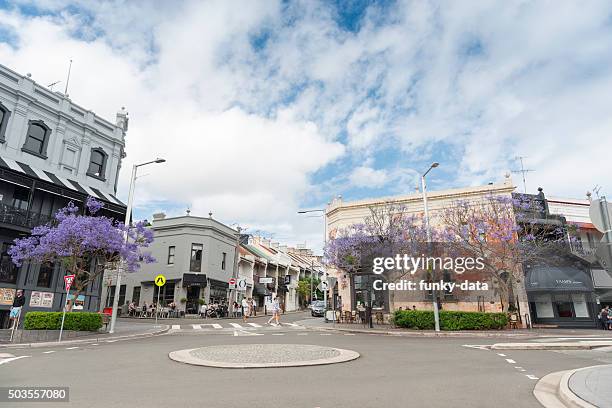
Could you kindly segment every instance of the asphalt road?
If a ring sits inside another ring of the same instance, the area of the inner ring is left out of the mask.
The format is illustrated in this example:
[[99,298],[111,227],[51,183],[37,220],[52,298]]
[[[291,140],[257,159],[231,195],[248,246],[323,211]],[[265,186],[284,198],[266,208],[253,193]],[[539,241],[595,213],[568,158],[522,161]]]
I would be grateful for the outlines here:
[[[151,338],[74,346],[10,350],[16,356],[29,356],[0,365],[1,386],[70,386],[70,404],[54,403],[33,405],[96,407],[297,407],[429,407],[540,407],[531,392],[538,379],[550,372],[598,364],[601,359],[609,358],[610,354],[562,353],[543,351],[512,351],[499,353],[495,351],[463,347],[464,344],[492,343],[490,339],[426,338],[407,338],[364,334],[324,333],[287,326],[276,328],[264,327],[266,317],[249,320],[263,327],[240,331],[230,329],[212,330],[184,330]],[[276,343],[313,344],[354,350],[362,354],[359,359],[345,363],[323,366],[237,370],[192,366],[174,362],[168,358],[168,353],[176,350],[223,344],[272,344]],[[285,322],[303,319],[306,315],[288,315],[283,318]],[[21,407],[25,404],[0,403],[1,407]]]

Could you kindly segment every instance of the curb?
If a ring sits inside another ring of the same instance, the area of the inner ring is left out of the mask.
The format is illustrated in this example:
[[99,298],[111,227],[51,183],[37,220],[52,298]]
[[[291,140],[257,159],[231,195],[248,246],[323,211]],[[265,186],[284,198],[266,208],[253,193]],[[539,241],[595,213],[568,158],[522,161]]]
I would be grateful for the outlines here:
[[569,381],[572,375],[580,371],[597,367],[601,367],[601,365],[578,368],[577,369],[554,372],[547,375],[540,379],[534,388],[533,393],[536,398],[544,407],[549,408],[569,407],[570,408],[598,408],[584,400],[574,393],[569,387]]
[[571,343],[502,343],[494,344],[490,349],[497,350],[590,350],[602,347],[607,347],[608,345],[585,343]]
[[48,347],[52,346],[72,344],[77,344],[96,343],[110,340],[115,341],[135,339],[151,337],[164,334],[170,330],[170,326],[164,325],[162,329],[152,332],[132,334],[133,335],[128,335],[109,337],[101,337],[84,339],[68,340],[60,342],[56,341],[33,343],[28,343],[10,344],[0,345],[0,349],[34,348]]
[[492,338],[515,337],[533,337],[532,335],[526,334],[513,334],[495,333],[477,332],[473,333],[463,332],[441,332],[437,333],[433,332],[405,332],[383,331],[376,331],[364,329],[338,328],[330,327],[304,326],[308,329],[312,329],[318,331],[338,331],[352,333],[356,333],[400,337],[429,337],[433,338],[438,337],[467,338]]

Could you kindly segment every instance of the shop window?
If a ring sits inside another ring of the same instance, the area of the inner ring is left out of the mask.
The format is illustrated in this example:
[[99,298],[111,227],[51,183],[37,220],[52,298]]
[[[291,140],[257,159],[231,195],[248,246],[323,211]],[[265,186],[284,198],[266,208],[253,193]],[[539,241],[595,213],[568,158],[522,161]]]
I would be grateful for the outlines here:
[[137,305],[139,305],[139,301],[140,297],[141,287],[139,286],[133,288],[132,301]]
[[159,292],[159,300],[161,305],[165,307],[166,306],[174,301],[175,283],[173,282],[167,282],[164,286],[160,287],[156,286],[154,287],[154,291],[153,298],[154,302],[157,302],[158,290]]

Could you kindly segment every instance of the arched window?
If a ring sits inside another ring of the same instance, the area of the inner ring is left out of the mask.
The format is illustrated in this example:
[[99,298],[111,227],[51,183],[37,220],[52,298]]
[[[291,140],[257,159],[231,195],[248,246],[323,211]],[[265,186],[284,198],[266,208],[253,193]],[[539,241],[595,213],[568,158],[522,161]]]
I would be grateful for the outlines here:
[[96,178],[105,179],[105,171],[107,156],[105,152],[99,148],[95,148],[97,149],[92,149],[91,154],[89,166],[87,174]]
[[46,159],[46,149],[51,131],[42,121],[30,121],[28,129],[26,141],[22,149],[23,151],[40,156]]
[[0,143],[4,142],[5,138],[5,133],[7,126],[10,113],[7,108],[5,108],[0,102]]

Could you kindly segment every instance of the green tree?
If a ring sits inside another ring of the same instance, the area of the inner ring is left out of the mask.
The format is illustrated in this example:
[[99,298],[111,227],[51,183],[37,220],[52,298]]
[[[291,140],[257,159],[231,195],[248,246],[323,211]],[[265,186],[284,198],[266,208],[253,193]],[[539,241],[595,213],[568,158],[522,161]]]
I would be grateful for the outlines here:
[[[299,280],[297,290],[299,298],[300,303],[303,307],[308,304],[310,300],[311,288],[311,277],[307,277]],[[320,281],[318,278],[314,277],[312,281],[313,299],[322,299],[323,293],[317,289],[318,284],[319,286]]]

